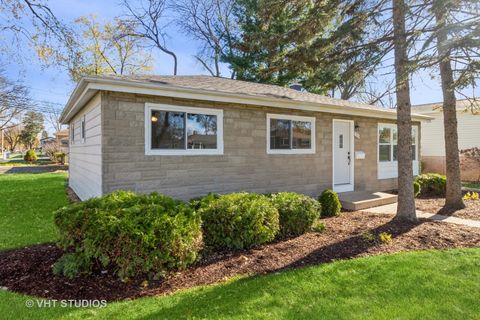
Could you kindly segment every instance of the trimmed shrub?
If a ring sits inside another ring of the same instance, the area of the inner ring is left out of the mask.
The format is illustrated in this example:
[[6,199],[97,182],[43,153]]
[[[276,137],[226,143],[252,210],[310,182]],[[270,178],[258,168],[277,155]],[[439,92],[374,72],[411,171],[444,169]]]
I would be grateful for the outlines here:
[[420,195],[426,197],[432,196],[445,197],[446,193],[446,177],[443,175],[432,173],[427,173],[429,174],[424,174],[417,176],[415,180],[420,186]]
[[342,207],[340,201],[339,201],[337,193],[333,191],[330,189],[325,189],[319,198],[319,202],[321,203],[322,211],[322,216],[337,216],[340,211]]
[[189,203],[195,210],[199,210],[200,208],[208,206],[210,203],[216,200],[220,197],[218,194],[214,193],[209,193],[205,196],[197,197],[190,199]]
[[37,155],[36,155],[35,151],[30,149],[30,150],[27,151],[24,157],[24,160],[30,162],[37,161],[38,159]]
[[310,230],[315,220],[320,217],[321,210],[321,206],[319,202],[312,198],[304,195],[292,192],[280,192],[282,193],[273,194],[271,197],[272,202],[279,212],[279,216],[280,230],[279,237],[298,236]]
[[68,252],[54,265],[54,271],[72,278],[78,274],[91,272],[94,267],[99,265],[103,267],[112,266],[119,277],[123,279],[140,274],[147,274],[154,277],[162,276],[168,270],[186,267],[195,261],[202,246],[201,220],[199,215],[188,205],[166,196],[155,193],[148,195],[139,195],[132,192],[118,191],[100,198],[96,198],[61,208],[55,212],[54,219],[60,235],[59,246]]
[[421,190],[421,188],[420,184],[416,181],[414,181],[413,184],[414,192],[414,196],[416,197],[420,194]]
[[278,211],[271,202],[269,198],[263,195],[252,193],[241,192],[218,196],[218,199],[211,199],[202,207],[198,211],[201,215],[204,240],[207,247],[214,249],[243,249],[273,241],[279,230],[279,215]]

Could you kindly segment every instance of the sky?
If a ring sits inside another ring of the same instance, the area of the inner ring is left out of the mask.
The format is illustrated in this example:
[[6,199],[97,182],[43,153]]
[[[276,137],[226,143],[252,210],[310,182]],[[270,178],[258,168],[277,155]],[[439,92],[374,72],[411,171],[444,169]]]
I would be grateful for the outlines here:
[[[63,106],[66,102],[75,85],[70,80],[66,71],[55,67],[42,67],[41,63],[37,60],[35,54],[29,46],[24,44],[21,48],[23,58],[19,61],[0,56],[0,61],[3,57],[3,63],[7,77],[12,80],[21,79],[30,90],[32,96],[35,100],[53,102]],[[47,2],[55,15],[63,21],[69,23],[74,21],[77,17],[93,14],[101,21],[105,19],[111,19],[122,14],[123,12],[118,0],[56,0]],[[178,75],[209,74],[195,60],[193,56],[197,51],[197,43],[186,36],[177,31],[173,24],[168,30],[169,36],[167,43],[168,47],[176,53],[179,61],[178,70]],[[431,75],[425,72],[421,72],[414,75],[411,82],[411,100],[413,105],[443,101],[438,77],[432,79]],[[172,74],[173,66],[172,60],[168,55],[155,54],[155,74]],[[466,95],[473,96],[472,89],[464,91]],[[476,88],[475,96],[480,96],[480,89]],[[225,66],[225,76],[229,75]],[[47,128],[50,133],[52,128]]]

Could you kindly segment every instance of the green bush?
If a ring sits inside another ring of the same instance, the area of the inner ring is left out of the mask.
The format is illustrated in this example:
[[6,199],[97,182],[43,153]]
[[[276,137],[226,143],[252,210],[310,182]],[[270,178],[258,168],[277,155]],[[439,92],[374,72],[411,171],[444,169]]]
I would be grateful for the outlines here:
[[338,198],[338,194],[330,189],[325,189],[319,198],[319,202],[321,203],[322,209],[322,216],[337,216],[341,209],[341,204]]
[[420,189],[420,195],[425,197],[434,196],[445,197],[446,193],[446,177],[443,175],[432,173],[426,173],[428,174],[423,174],[416,177],[415,182],[419,183]]
[[208,202],[198,210],[200,213],[203,221],[202,226],[205,245],[213,249],[239,249],[248,248],[265,243],[273,240],[279,231],[279,214],[277,209],[273,205],[268,197],[258,194],[241,192],[218,196],[218,198]]
[[279,212],[279,216],[280,230],[279,234],[281,237],[296,236],[300,235],[310,230],[315,220],[320,217],[321,210],[321,206],[319,202],[312,198],[307,196],[292,192],[283,192],[271,195],[272,202]]
[[186,267],[195,261],[202,246],[201,222],[200,217],[190,206],[166,196],[155,193],[148,195],[139,195],[132,192],[118,191],[100,198],[96,198],[61,208],[55,212],[54,220],[60,235],[59,246],[67,252],[54,266],[54,271],[72,277],[80,273],[88,273],[97,265],[104,267],[113,266],[118,276],[123,279],[140,274],[146,274],[156,277],[160,276],[168,270]]
[[25,155],[24,158],[24,160],[30,162],[37,161],[38,158],[34,150],[28,150]]
[[202,196],[193,198],[189,200],[190,205],[196,210],[199,210],[200,208],[208,206],[211,202],[216,200],[220,197],[218,194],[214,193],[209,193],[205,196]]
[[421,190],[421,188],[420,184],[416,181],[414,181],[413,184],[414,192],[414,196],[416,197],[420,194]]

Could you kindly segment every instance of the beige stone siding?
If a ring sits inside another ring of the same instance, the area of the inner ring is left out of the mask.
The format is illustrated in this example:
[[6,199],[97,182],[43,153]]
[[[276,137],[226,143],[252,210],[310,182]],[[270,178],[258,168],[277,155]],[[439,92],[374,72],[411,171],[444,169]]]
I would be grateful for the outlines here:
[[[355,151],[365,151],[366,156],[365,160],[355,160],[355,190],[390,190],[396,188],[396,179],[377,180],[377,122],[392,122],[387,120],[362,117],[352,117],[321,113],[223,103],[207,102],[108,92],[102,92],[103,172],[103,193],[121,189],[148,193],[155,191],[183,199],[187,199],[211,192],[225,193],[243,190],[261,192],[293,191],[316,196],[324,189],[332,187],[332,119],[352,119],[360,128],[360,138],[355,140]],[[144,116],[146,102],[208,108],[219,108],[224,110],[224,155],[183,156],[146,156],[144,142]],[[266,153],[266,113],[291,114],[316,117],[316,154],[275,155]]]
[[[81,199],[85,199],[101,195],[102,193],[102,148],[101,144],[102,140],[101,121],[101,95],[97,93],[86,105],[70,122],[70,131],[73,126],[74,128],[75,137],[74,142],[70,141],[69,150],[69,185]],[[85,116],[85,139],[82,141],[81,132],[81,122]]]

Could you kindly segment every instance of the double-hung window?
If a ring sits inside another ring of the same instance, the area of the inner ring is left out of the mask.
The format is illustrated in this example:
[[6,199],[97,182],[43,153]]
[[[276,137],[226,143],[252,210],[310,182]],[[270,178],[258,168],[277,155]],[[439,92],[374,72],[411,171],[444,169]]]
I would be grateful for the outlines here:
[[[378,179],[396,178],[398,175],[398,156],[397,152],[398,138],[398,130],[396,124],[378,124]],[[419,174],[418,153],[418,126],[412,126],[412,151],[413,171],[414,175]]]
[[145,137],[146,155],[196,155],[209,154],[214,155],[223,154],[223,110],[153,104],[146,104],[145,111],[145,125],[146,123]]
[[267,153],[272,154],[307,154],[315,153],[315,118],[299,116],[274,114],[267,114]]

